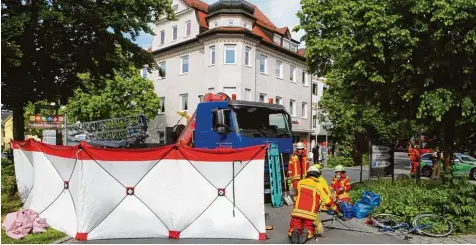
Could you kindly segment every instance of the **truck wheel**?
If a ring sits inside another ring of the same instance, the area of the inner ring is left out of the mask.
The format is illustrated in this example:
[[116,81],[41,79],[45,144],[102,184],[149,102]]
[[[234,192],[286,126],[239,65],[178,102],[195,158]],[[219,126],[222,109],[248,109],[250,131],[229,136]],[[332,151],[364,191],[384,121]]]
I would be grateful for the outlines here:
[[423,177],[431,178],[432,173],[432,169],[429,167],[425,167],[422,169],[422,173],[421,173]]
[[474,168],[470,171],[470,175],[469,178],[473,180],[476,180],[476,168]]

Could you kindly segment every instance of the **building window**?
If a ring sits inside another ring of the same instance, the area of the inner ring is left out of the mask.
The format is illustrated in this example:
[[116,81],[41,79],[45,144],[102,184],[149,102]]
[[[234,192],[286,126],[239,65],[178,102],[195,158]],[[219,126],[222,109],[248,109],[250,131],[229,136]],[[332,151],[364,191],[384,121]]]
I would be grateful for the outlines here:
[[210,88],[208,88],[208,92],[210,93],[214,93],[214,88],[212,87]]
[[250,58],[251,52],[251,48],[246,46],[245,49],[245,65],[247,66],[251,66],[251,61],[250,63],[251,57]]
[[216,54],[215,47],[216,46],[211,46],[210,49],[210,65],[215,65]]
[[312,122],[312,127],[315,128],[317,127],[317,115],[313,115]]
[[235,64],[236,62],[235,58],[236,59],[235,55],[236,51],[236,45],[225,45],[225,64]]
[[267,64],[267,58],[266,56],[261,54],[260,57],[260,72],[264,74],[268,73],[267,72],[267,69],[266,64],[267,66],[266,62]]
[[185,74],[189,72],[189,57],[188,55],[186,56],[181,57],[181,74]]
[[259,102],[261,102],[265,103],[266,99],[266,94],[262,94],[262,92],[259,97]]
[[160,105],[159,114],[161,114],[165,113],[165,97],[160,97]]
[[288,39],[283,39],[283,47],[287,49],[290,49],[290,43]]
[[277,96],[276,99],[276,104],[278,104],[282,105],[282,98]]
[[296,116],[296,107],[295,102],[294,100],[290,100],[290,115],[294,117]]
[[291,51],[296,52],[298,51],[298,45],[293,43],[291,45]]
[[317,83],[313,83],[312,87],[312,91],[313,95],[316,95],[317,97],[318,93],[318,84]]
[[307,103],[303,102],[302,105],[302,118],[306,119],[307,117]]
[[252,101],[251,89],[245,89],[245,100],[248,101]]
[[186,28],[186,36],[190,36],[191,32],[191,21],[187,21],[185,24]]
[[180,95],[180,110],[184,111],[188,110],[188,94],[184,94]]
[[174,42],[177,38],[177,26],[174,26],[172,27],[173,31],[173,40]]
[[228,24],[229,26],[233,26],[234,24],[234,20],[228,20]]
[[165,31],[164,30],[160,32],[160,44],[163,45],[165,41]]
[[274,43],[279,44],[277,45],[281,45],[281,36],[275,34],[273,38]]
[[218,27],[218,25],[217,21],[214,21],[214,27]]
[[224,87],[223,90],[223,92],[229,96],[231,99],[233,94],[237,95],[236,94],[236,87]]
[[245,21],[244,26],[245,27],[243,28],[248,29],[248,25]]
[[160,144],[165,144],[165,133],[162,131],[158,131],[159,143]]
[[145,68],[142,68],[142,77],[146,79],[147,79],[148,73],[147,67],[143,67]]
[[308,86],[306,73],[303,69],[302,74],[302,85],[307,86],[307,84]]
[[174,5],[173,8],[174,12],[177,12],[178,10],[178,4]]
[[277,60],[276,63],[276,77],[281,78],[282,78],[282,62]]
[[159,78],[164,79],[166,76],[166,62],[164,61],[165,62],[160,62],[159,65]]
[[290,66],[290,81],[295,82],[295,68],[294,66]]

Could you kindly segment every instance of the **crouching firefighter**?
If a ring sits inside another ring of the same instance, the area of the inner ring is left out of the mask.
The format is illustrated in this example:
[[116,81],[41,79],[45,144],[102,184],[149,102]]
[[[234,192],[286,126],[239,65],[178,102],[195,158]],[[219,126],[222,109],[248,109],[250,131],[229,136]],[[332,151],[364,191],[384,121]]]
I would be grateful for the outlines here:
[[[298,142],[296,146],[296,150],[290,158],[288,166],[288,177],[287,182],[291,193],[294,193],[300,180],[305,178],[306,172],[309,167],[309,162],[304,150],[305,146],[302,142]],[[296,199],[295,193],[293,196],[294,202]]]
[[322,188],[317,180],[320,176],[320,169],[312,165],[307,172],[306,178],[299,181],[296,188],[297,196],[291,215],[290,227],[288,231],[288,234],[293,244],[303,244],[308,240],[314,237],[315,231],[315,223],[317,219],[317,215],[321,202],[327,203],[327,207],[334,211],[336,214],[340,215],[336,206],[333,201],[329,197],[329,195],[321,194]]

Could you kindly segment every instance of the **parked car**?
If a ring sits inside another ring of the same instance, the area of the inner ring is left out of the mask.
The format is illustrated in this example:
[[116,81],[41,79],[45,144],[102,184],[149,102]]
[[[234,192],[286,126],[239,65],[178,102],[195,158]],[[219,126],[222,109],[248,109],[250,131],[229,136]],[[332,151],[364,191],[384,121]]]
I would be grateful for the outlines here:
[[[464,175],[469,176],[470,179],[476,180],[476,159],[468,155],[460,153],[454,153],[452,163],[453,173],[457,175]],[[432,171],[432,163],[431,159],[432,153],[427,153],[422,156],[420,164],[421,168],[421,172],[422,176],[427,177],[431,177]],[[443,162],[441,168],[443,170]]]

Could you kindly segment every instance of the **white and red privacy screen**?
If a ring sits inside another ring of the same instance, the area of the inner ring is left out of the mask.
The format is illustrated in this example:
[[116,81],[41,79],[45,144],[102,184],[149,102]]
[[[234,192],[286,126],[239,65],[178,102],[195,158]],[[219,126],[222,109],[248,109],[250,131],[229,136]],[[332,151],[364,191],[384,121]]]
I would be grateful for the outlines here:
[[77,146],[60,146],[44,144],[30,139],[22,142],[13,142],[15,170],[19,192],[25,208],[33,209],[53,227],[79,240],[110,239],[115,238],[210,238],[265,239],[264,196],[264,160],[266,152],[266,146],[257,146],[231,150],[227,149],[208,150],[179,146],[172,146],[144,149],[116,149],[96,148],[84,143]]

